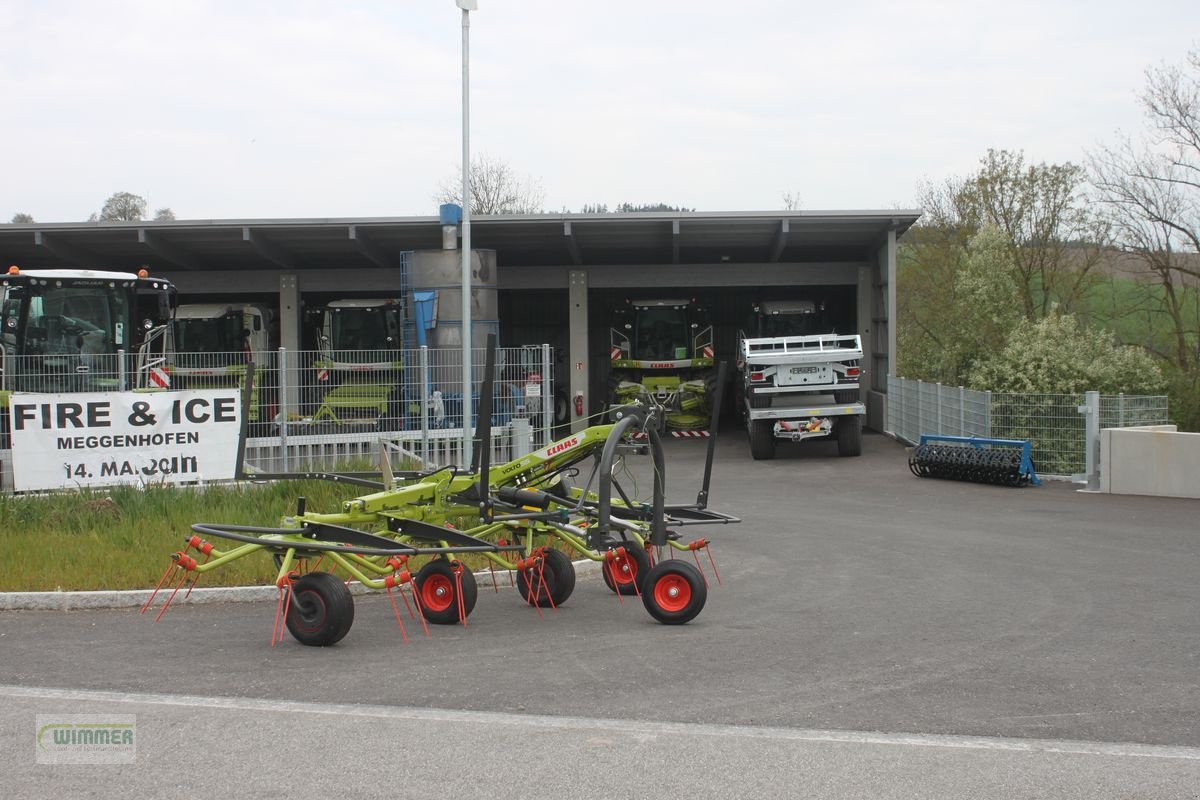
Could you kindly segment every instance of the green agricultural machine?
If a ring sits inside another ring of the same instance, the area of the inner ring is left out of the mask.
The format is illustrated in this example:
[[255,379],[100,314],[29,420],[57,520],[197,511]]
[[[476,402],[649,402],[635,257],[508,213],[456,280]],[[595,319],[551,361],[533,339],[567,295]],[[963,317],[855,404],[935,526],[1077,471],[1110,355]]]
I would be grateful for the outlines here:
[[713,411],[717,380],[714,358],[713,329],[705,309],[697,305],[694,299],[654,299],[650,300],[627,300],[625,307],[614,312],[614,325],[610,330],[610,372],[607,401],[611,410],[637,401],[650,399],[664,410],[666,427],[672,431],[687,432],[708,429]]
[[[663,624],[684,624],[697,617],[707,601],[709,583],[698,554],[704,551],[720,583],[707,539],[685,540],[677,530],[687,525],[731,523],[739,519],[707,508],[708,486],[715,441],[710,439],[704,484],[694,504],[670,505],[665,502],[665,466],[661,435],[662,407],[642,401],[617,411],[612,423],[593,426],[507,463],[490,466],[490,424],[494,367],[494,337],[490,337],[481,403],[479,441],[470,469],[446,468],[395,476],[385,467],[376,482],[362,476],[328,475],[289,476],[357,483],[371,490],[331,512],[314,512],[301,497],[278,529],[219,523],[196,523],[141,611],[147,612],[159,591],[170,592],[155,618],[160,618],[180,590],[190,591],[203,574],[245,557],[271,555],[278,594],[271,645],[280,641],[285,629],[304,645],[328,646],[344,638],[354,620],[354,601],[346,581],[387,593],[402,636],[408,641],[396,594],[420,624],[465,624],[480,594],[474,570],[506,573],[528,606],[558,609],[574,592],[576,581],[572,555],[600,563],[606,587],[618,596],[638,595],[649,614]],[[651,502],[637,501],[620,481],[622,459],[649,455],[654,475]],[[217,549],[208,537],[231,542],[229,549]]]

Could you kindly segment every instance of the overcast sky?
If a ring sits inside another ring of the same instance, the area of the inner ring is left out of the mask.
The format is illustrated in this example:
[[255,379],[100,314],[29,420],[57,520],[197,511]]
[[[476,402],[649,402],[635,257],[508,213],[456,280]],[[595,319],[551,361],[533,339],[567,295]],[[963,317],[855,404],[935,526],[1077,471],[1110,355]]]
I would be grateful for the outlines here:
[[[780,209],[785,192],[799,196],[805,209],[914,208],[920,182],[968,173],[989,147],[1024,150],[1030,161],[1083,161],[1085,151],[1143,124],[1137,100],[1147,66],[1181,62],[1200,39],[1200,3],[1164,0],[1065,2],[840,2],[673,0],[481,0],[471,19],[471,151],[486,152],[543,184],[547,211],[578,210],[585,204],[666,203],[710,211]],[[385,2],[289,2],[0,0],[0,153],[0,222],[21,211],[41,222],[85,220],[116,190],[136,193],[186,219],[217,219],[434,215],[438,186],[456,179],[461,150],[461,15],[452,0],[389,0]]]

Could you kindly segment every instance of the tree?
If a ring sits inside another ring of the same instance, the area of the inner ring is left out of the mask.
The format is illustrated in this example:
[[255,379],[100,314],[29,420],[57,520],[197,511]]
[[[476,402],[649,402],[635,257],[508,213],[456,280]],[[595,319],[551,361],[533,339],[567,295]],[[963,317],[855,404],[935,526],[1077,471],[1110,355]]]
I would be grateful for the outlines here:
[[1141,348],[1116,343],[1110,332],[1084,327],[1075,315],[1062,313],[1055,307],[1048,315],[1038,320],[1022,320],[1009,336],[1003,348],[984,359],[971,372],[968,383],[972,388],[1002,392],[1072,394],[1095,391],[1107,394],[1127,393],[1144,394],[1161,393],[1166,384],[1157,362]]
[[1023,318],[1020,309],[1013,301],[1018,281],[1018,272],[1012,259],[1009,239],[997,227],[989,223],[984,225],[968,244],[968,255],[955,277],[956,319],[956,334],[948,349],[955,357],[955,375],[960,379],[970,374],[976,363],[985,358],[1007,339]]
[[106,200],[99,214],[99,221],[139,221],[144,219],[146,212],[147,204],[144,198],[127,192],[117,192]]
[[[986,224],[967,242],[963,258],[943,270],[940,264],[937,280],[944,283],[936,293],[937,300],[920,309],[916,319],[917,326],[907,325],[899,349],[908,353],[899,374],[960,385],[977,362],[1002,344],[1023,316],[1013,299],[1016,295],[1016,274],[1005,235],[993,225]],[[913,280],[921,281],[931,275],[910,264],[902,274],[907,280],[901,284],[904,297],[912,297]],[[906,308],[910,315],[914,308],[910,306]]]
[[34,218],[29,213],[19,212],[14,214],[11,220],[11,223],[31,223],[35,222]]
[[1148,347],[1168,365],[1172,416],[1184,428],[1200,430],[1200,302],[1195,282],[1200,278],[1200,50],[1191,50],[1183,67],[1164,65],[1146,70],[1146,86],[1140,98],[1149,128],[1140,142],[1123,135],[1116,145],[1099,149],[1088,159],[1098,200],[1113,230],[1116,243],[1131,261],[1144,290],[1142,299],[1151,310],[1143,336]]
[[1023,152],[990,149],[980,161],[978,172],[961,179],[952,178],[939,187],[927,186],[922,198],[927,218],[922,225],[945,227],[945,244],[961,248],[981,225],[990,222],[1006,234],[1018,281],[1017,288],[1025,317],[1033,319],[1043,315],[1055,304],[1069,311],[1075,310],[1097,283],[1092,270],[1101,260],[1106,242],[1105,227],[1091,212],[1083,194],[1086,174],[1082,168],[1073,164],[1026,164]]
[[798,210],[802,208],[802,199],[799,193],[785,192],[782,195],[783,202],[785,210]]
[[177,219],[173,210],[168,207],[157,209],[154,216],[154,221],[174,221]]
[[1106,242],[1104,226],[1095,219],[1082,195],[1086,176],[1082,168],[1071,163],[1025,165],[1023,153],[989,149],[973,187],[979,207],[979,218],[997,225],[1009,238],[1011,251],[1018,275],[1018,289],[1026,317],[1032,319],[1046,315],[1054,303],[1068,311],[1075,310],[1096,285],[1093,269],[1101,260]]
[[614,210],[618,213],[663,212],[691,212],[696,209],[680,206],[677,207],[662,203],[646,204],[634,204],[625,202],[618,205]]
[[696,209],[679,206],[674,206],[662,203],[644,204],[636,204],[625,202],[618,205],[610,211],[608,204],[586,204],[581,208],[581,213],[588,214],[627,213],[660,212],[692,212]]
[[[906,237],[898,255],[897,370],[903,376],[946,382],[962,382],[973,357],[962,351],[963,321],[976,319],[977,303],[969,297],[959,297],[959,275],[967,267],[973,240],[985,225],[993,225],[1004,240],[999,244],[1008,251],[1004,263],[1012,281],[1012,295],[995,300],[1016,309],[1020,316],[1033,320],[1045,315],[1055,306],[1066,312],[1085,309],[1087,299],[1100,283],[1094,269],[1103,256],[1104,225],[1093,216],[1083,195],[1083,173],[1076,165],[1026,164],[1023,153],[989,149],[976,172],[921,187],[922,218]],[[968,324],[967,335],[976,328]]]
[[919,204],[923,211],[920,221],[906,236],[898,252],[897,299],[897,374],[904,377],[957,384],[961,379],[953,353],[955,338],[958,334],[960,310],[955,293],[956,277],[968,255],[969,241],[978,232],[977,204],[968,202],[967,178],[951,177],[940,184],[926,183],[920,187]]
[[[544,197],[544,190],[539,181],[527,176],[522,180],[506,162],[486,154],[472,158],[470,180],[471,204],[470,213],[482,215],[524,214],[541,213]],[[445,180],[434,199],[439,203],[462,203],[461,175]]]

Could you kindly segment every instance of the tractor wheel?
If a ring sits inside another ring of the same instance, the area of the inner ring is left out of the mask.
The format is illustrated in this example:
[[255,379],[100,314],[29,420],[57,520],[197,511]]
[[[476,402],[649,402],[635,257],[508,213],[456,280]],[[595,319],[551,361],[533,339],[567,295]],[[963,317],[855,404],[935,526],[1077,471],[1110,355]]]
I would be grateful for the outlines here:
[[557,390],[554,395],[554,414],[553,423],[555,427],[567,424],[570,419],[570,404],[565,391]]
[[751,454],[754,460],[766,460],[773,459],[775,454],[774,424],[773,420],[751,420],[749,427],[749,438]]
[[836,424],[839,456],[847,457],[860,456],[862,451],[862,417],[858,415],[840,417]]
[[640,592],[646,576],[650,569],[649,556],[643,547],[632,541],[622,543],[625,555],[605,564],[602,569],[603,578],[609,589],[623,595],[632,595]]
[[655,619],[664,624],[677,625],[685,624],[697,616],[704,607],[707,597],[707,587],[703,576],[695,566],[682,560],[669,559],[660,562],[647,574],[642,597],[645,608]]
[[[457,583],[454,568],[448,560],[439,558],[431,561],[419,570],[414,579],[420,602],[422,615],[431,623],[449,625],[456,624],[460,619],[459,599],[457,593]],[[461,564],[462,617],[469,616],[477,601],[478,589],[473,573],[467,566]]]
[[543,607],[559,606],[567,600],[575,588],[576,577],[574,567],[571,561],[562,551],[551,549],[546,551],[540,576],[536,568],[531,576],[525,571],[519,571],[516,580],[518,589],[523,599],[532,605]]
[[836,391],[833,393],[835,402],[839,404],[849,404],[859,402],[859,389],[850,390]]
[[327,646],[336,643],[346,635],[354,621],[354,606],[351,594],[345,583],[329,572],[315,572],[304,575],[293,583],[291,589],[292,594],[286,618],[287,628],[296,640],[303,644],[311,646]]

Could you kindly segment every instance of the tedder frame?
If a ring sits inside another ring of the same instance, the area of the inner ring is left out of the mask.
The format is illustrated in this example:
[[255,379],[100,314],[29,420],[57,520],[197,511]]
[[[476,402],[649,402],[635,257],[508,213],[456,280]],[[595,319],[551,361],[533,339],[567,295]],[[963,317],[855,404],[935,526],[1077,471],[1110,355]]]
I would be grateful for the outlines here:
[[[619,595],[640,595],[646,611],[663,624],[684,624],[695,618],[705,606],[709,585],[697,552],[705,550],[718,583],[720,578],[706,538],[686,540],[674,528],[741,521],[706,507],[716,439],[715,414],[701,489],[694,504],[668,505],[665,501],[664,410],[646,398],[615,411],[613,422],[593,426],[499,466],[489,465],[495,342],[490,335],[478,418],[477,445],[470,470],[452,467],[394,475],[385,460],[378,482],[359,476],[312,473],[287,478],[319,478],[362,485],[376,490],[343,503],[340,512],[322,513],[309,510],[302,496],[295,511],[274,528],[218,523],[196,523],[142,609],[144,614],[162,589],[171,592],[154,619],[160,619],[183,586],[189,592],[203,574],[255,553],[273,556],[278,593],[272,644],[280,640],[285,627],[301,644],[319,646],[334,644],[347,634],[355,618],[353,598],[342,573],[369,590],[386,591],[404,640],[407,636],[393,590],[397,590],[413,618],[404,589],[407,585],[422,623],[464,624],[476,603],[479,589],[473,572],[460,556],[472,554],[494,570],[507,571],[525,601],[536,608],[557,608],[572,594],[577,576],[569,552],[600,563],[605,584]],[[647,454],[653,462],[653,492],[650,504],[632,499],[616,476],[622,458]],[[217,549],[205,536],[231,541],[232,549]],[[674,557],[675,552],[692,553],[692,561]],[[256,479],[285,477],[256,475]]]

